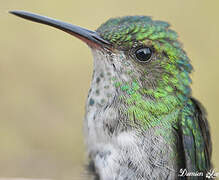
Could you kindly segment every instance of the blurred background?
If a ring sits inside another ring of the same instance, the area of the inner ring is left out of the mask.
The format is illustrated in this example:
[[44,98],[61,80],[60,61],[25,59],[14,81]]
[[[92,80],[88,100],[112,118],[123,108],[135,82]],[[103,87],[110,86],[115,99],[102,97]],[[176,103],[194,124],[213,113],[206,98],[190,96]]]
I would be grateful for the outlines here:
[[40,0],[36,1],[24,0],[1,0],[0,13],[1,31],[0,40],[0,129],[0,177],[29,177],[67,179],[81,179],[82,175],[83,164],[86,163],[86,155],[83,140],[83,130],[82,126],[85,102],[92,74],[92,56],[88,47],[79,40],[61,31],[52,28],[27,21],[8,14],[8,10],[24,10],[37,13],[55,18],[93,30],[110,17],[129,15],[148,15],[157,20],[164,20],[171,23],[173,29],[177,31],[191,60],[195,70],[192,75],[193,83],[192,87],[194,96],[200,100],[207,109],[213,142],[213,161],[216,171],[219,171],[219,145],[217,141],[219,137],[218,121],[219,79],[219,55],[218,51],[219,43],[219,10],[219,0],[208,1],[204,0],[156,0],[152,1],[144,0],[133,1],[129,0],[101,0],[83,1],[67,0],[63,1],[53,0]]

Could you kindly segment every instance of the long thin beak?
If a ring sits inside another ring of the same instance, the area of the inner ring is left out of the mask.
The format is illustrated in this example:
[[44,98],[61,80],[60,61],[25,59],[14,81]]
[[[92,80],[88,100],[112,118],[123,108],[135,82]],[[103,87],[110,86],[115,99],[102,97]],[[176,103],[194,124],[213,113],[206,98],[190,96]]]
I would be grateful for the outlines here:
[[94,47],[109,47],[111,46],[109,42],[100,37],[97,33],[98,32],[88,30],[80,27],[78,26],[63,22],[58,20],[43,16],[35,14],[29,12],[21,11],[10,11],[10,13],[23,18],[29,20],[39,23],[45,24],[51,26],[52,26],[68,33],[80,39],[88,44],[89,46]]

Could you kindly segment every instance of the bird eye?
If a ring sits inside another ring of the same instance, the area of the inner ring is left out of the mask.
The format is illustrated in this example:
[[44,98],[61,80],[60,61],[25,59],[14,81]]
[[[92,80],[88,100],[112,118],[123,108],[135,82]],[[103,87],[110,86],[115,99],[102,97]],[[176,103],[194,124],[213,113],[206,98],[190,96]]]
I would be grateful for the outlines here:
[[151,48],[147,47],[145,47],[137,49],[135,52],[134,51],[136,59],[140,62],[146,62],[150,61],[152,55],[152,51]]

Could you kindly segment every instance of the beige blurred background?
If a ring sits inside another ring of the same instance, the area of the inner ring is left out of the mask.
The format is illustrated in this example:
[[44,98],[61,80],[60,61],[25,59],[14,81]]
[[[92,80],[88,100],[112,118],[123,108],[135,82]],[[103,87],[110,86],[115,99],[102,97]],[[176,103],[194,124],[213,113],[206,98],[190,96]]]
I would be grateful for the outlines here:
[[24,20],[8,14],[8,10],[25,10],[56,18],[62,20],[94,30],[102,23],[111,17],[127,15],[150,15],[155,19],[168,21],[179,34],[181,40],[196,70],[192,75],[194,96],[202,102],[208,110],[213,142],[213,160],[216,170],[219,171],[219,145],[217,141],[219,137],[218,105],[219,95],[219,53],[218,49],[219,45],[219,0],[156,0],[152,1],[144,0],[135,1],[131,0],[101,0],[83,1],[67,0],[63,1],[53,0],[1,0],[0,7],[0,51],[1,55],[0,64],[0,177],[32,177],[66,179],[80,179],[82,168],[82,164],[86,162],[83,140],[83,130],[82,126],[84,111],[84,106],[92,74],[92,54],[85,44],[67,34],[49,27]]

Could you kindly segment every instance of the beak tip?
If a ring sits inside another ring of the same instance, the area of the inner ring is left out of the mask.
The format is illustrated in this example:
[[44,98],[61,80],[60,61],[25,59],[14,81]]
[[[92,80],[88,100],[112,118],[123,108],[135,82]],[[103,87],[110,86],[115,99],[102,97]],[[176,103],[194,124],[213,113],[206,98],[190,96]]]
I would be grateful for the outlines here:
[[9,13],[16,16],[20,16],[21,15],[21,11],[14,10],[11,10],[7,12]]
[[9,12],[8,10],[8,13],[16,15],[18,11],[14,10],[10,10]]
[[13,14],[14,14],[14,11],[8,11],[8,13]]
[[13,15],[25,18],[27,16],[27,12],[19,10],[11,10],[9,11],[8,12],[8,13],[13,14]]

